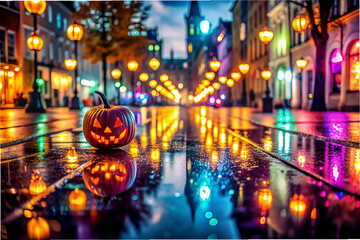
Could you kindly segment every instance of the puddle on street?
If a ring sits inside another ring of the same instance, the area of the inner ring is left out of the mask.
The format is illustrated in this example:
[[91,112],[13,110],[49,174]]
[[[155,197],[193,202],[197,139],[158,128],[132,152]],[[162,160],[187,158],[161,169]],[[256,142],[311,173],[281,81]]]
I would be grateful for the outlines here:
[[[139,122],[151,119],[143,128],[139,126],[135,139],[122,150],[115,150],[104,152],[78,145],[75,147],[78,159],[76,163],[80,165],[87,161],[91,161],[88,166],[41,201],[28,205],[19,218],[4,224],[2,230],[9,239],[32,237],[39,233],[41,237],[62,238],[279,238],[359,237],[360,201],[351,196],[335,190],[287,166],[230,134],[225,129],[231,122],[229,118],[213,117],[209,118],[209,108],[197,108],[189,109],[173,107],[165,107],[136,113]],[[295,161],[290,149],[299,149],[299,144],[304,143],[303,153],[305,160],[295,158],[307,168],[324,165],[323,155],[319,155],[310,162],[308,158],[314,150],[314,142],[299,139],[297,143],[281,143],[278,133],[256,128],[243,122],[239,127],[240,132],[251,138],[253,133],[261,131],[260,137],[263,146],[267,151],[275,150],[284,157],[289,155],[289,161]],[[30,188],[29,184],[32,170],[38,170],[34,159],[18,163],[33,166],[27,175],[17,180],[12,180],[6,188]],[[61,152],[52,153],[55,161],[60,156],[75,156],[68,153],[68,144],[61,151],[61,136],[66,142],[73,139],[72,135],[65,134],[52,137]],[[69,162],[57,160],[57,167],[50,167],[45,176],[43,171],[39,171],[42,181],[48,185],[53,183],[50,176],[60,169],[64,170]],[[339,167],[338,181],[344,182],[348,169],[355,169],[352,177],[354,185],[357,180],[356,163],[349,163],[346,157],[344,174]],[[327,149],[330,163],[336,162],[335,155],[330,154],[337,149]],[[13,194],[14,198],[26,196],[30,199],[30,193]],[[37,177],[39,192],[42,185]],[[19,181],[25,184],[19,186],[14,183]],[[40,231],[36,233],[32,230],[35,226]],[[327,172],[335,167],[328,165]],[[79,136],[80,144],[84,136]],[[3,165],[2,173],[4,177],[5,170]],[[2,178],[2,184],[8,179]],[[2,216],[7,213],[2,210]]]

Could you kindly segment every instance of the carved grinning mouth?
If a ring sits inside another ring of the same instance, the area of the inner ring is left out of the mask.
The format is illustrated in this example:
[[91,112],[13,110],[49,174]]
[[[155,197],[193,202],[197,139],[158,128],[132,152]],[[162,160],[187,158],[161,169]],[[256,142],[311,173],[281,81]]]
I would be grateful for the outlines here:
[[97,134],[92,131],[91,132],[91,136],[99,143],[105,143],[103,144],[107,145],[111,142],[114,142],[112,143],[116,144],[125,137],[125,136],[127,132],[127,128],[123,130],[119,136],[120,137],[111,136],[108,138],[105,137]]

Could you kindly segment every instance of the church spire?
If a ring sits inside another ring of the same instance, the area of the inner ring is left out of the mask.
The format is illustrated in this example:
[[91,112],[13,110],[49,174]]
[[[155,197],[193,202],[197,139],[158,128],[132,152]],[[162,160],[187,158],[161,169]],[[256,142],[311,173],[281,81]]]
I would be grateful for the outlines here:
[[198,3],[198,1],[194,0],[196,1],[191,1],[190,9],[189,10],[189,15],[187,16],[192,17],[200,17],[201,15],[200,16],[200,11]]

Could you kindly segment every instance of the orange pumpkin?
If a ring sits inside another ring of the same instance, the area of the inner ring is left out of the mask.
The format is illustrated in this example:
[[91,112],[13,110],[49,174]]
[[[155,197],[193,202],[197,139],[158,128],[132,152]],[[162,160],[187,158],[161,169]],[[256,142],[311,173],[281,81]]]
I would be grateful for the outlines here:
[[100,97],[103,103],[104,104],[92,108],[86,113],[83,122],[83,130],[85,137],[89,144],[97,148],[111,148],[123,146],[129,144],[132,140],[135,134],[136,128],[135,118],[133,112],[126,107],[118,106],[111,106],[109,101],[105,95],[97,91],[95,91]]
[[88,167],[83,170],[83,179],[85,184],[90,191],[97,195],[102,197],[106,197],[115,196],[125,191],[131,187],[135,179],[137,170],[136,163],[134,159],[131,155],[124,151],[119,151],[121,152],[113,153],[107,157],[105,153],[104,157],[108,159],[93,163]]

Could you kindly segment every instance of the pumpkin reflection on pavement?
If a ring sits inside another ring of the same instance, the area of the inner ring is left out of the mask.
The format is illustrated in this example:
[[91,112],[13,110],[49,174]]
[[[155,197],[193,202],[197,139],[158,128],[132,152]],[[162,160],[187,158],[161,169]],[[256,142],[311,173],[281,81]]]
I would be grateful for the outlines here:
[[136,177],[137,168],[136,163],[133,157],[128,153],[124,151],[117,152],[111,152],[108,154],[103,154],[104,160],[92,164],[83,170],[83,179],[86,186],[91,192],[98,196],[103,197],[108,197],[115,196],[128,190],[132,185]]

